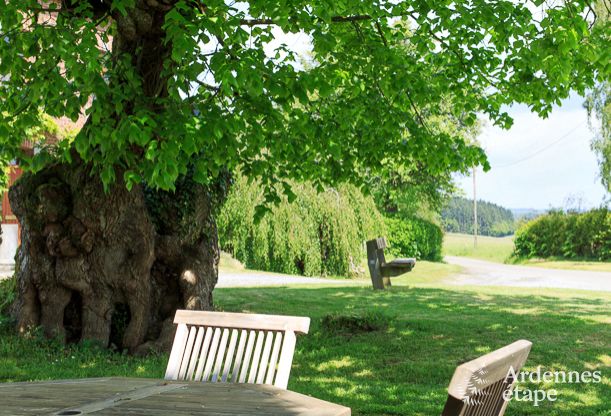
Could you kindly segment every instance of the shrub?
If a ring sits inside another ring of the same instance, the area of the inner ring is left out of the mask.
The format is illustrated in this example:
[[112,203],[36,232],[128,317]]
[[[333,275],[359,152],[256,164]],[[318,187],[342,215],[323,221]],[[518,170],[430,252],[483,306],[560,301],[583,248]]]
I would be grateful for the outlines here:
[[582,213],[553,211],[521,225],[517,232],[514,241],[514,255],[521,257],[557,257],[591,259],[605,261],[611,260],[611,216],[607,208],[601,208]]
[[257,182],[248,183],[246,177],[238,176],[218,218],[219,239],[221,248],[230,253],[249,268],[286,273],[312,276],[319,275],[349,275],[355,273],[364,253],[363,244],[365,240],[379,236],[383,233],[384,222],[371,197],[365,197],[355,186],[343,185],[318,193],[311,184],[291,184],[297,199],[290,203],[285,198],[255,223],[255,207],[263,201],[262,189]]
[[392,319],[391,317],[376,311],[367,311],[360,314],[331,314],[323,316],[321,323],[322,330],[330,334],[354,334],[368,332],[378,331],[387,329]]
[[15,276],[8,278],[4,279],[0,279],[0,315],[8,315],[10,307],[16,298],[17,294],[17,289]]
[[443,232],[439,226],[431,222],[418,218],[388,217],[385,220],[387,231],[387,238],[390,246],[389,250],[392,255],[396,257],[414,257],[418,259],[422,259],[434,261],[438,261],[442,259],[442,248]]

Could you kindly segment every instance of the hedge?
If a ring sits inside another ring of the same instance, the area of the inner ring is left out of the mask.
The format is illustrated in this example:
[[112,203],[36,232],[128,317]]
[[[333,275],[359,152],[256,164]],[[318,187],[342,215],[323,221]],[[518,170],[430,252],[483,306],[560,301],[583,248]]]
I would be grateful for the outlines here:
[[413,257],[420,259],[435,261],[440,261],[442,258],[442,249],[443,233],[441,227],[433,223],[419,218],[391,217],[387,217],[385,220],[387,232],[387,239],[390,246],[389,250],[392,255],[396,257]]
[[583,213],[553,211],[528,222],[519,227],[514,240],[514,255],[521,257],[538,257],[542,258],[553,257],[576,258],[606,261],[611,260],[611,216],[607,208],[600,208]]
[[257,182],[248,183],[246,178],[237,176],[227,200],[218,217],[219,242],[222,249],[231,254],[248,268],[285,273],[313,276],[330,275],[347,276],[362,272],[360,265],[365,254],[363,244],[365,240],[384,234],[384,222],[371,197],[366,197],[353,185],[343,185],[318,193],[311,184],[292,183],[292,188],[297,197],[291,204],[285,198],[259,221],[255,223],[255,207],[263,201],[262,189]]

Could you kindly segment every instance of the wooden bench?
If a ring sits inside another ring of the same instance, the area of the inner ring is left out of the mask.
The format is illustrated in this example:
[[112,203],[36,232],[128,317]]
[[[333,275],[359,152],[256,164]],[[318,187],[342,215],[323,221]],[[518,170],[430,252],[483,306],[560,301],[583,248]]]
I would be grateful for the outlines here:
[[310,318],[289,316],[215,312],[184,310],[177,310],[174,323],[178,325],[165,376],[165,380],[183,380],[192,381],[267,384],[283,389],[287,388],[296,340],[296,334],[307,334],[309,329]]
[[513,374],[518,375],[528,356],[532,345],[530,341],[520,340],[472,361],[463,364],[457,367],[448,388],[448,398],[441,416],[503,416],[509,402],[505,400],[504,395],[509,396],[514,386]]
[[414,268],[416,261],[414,258],[403,258],[395,259],[390,262],[386,262],[384,251],[388,246],[386,239],[381,237],[366,242],[367,251],[368,265],[374,289],[382,289],[391,286],[390,277],[398,276],[410,271]]

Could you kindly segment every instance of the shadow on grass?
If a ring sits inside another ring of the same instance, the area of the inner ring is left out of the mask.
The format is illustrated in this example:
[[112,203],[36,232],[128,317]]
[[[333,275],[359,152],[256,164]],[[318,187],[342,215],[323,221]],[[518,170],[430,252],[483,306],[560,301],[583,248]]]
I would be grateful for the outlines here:
[[[529,339],[534,344],[525,369],[533,371],[540,365],[544,370],[586,371],[601,370],[607,381],[602,383],[539,385],[526,382],[523,387],[534,389],[557,389],[559,393],[557,402],[544,402],[535,407],[532,402],[512,402],[507,415],[601,415],[608,409],[605,397],[611,397],[608,379],[611,330],[601,317],[609,317],[610,305],[601,299],[574,297],[561,299],[548,296],[494,295],[437,289],[396,287],[384,292],[374,292],[368,288],[352,287],[328,288],[277,288],[222,289],[216,290],[216,303],[225,310],[311,316],[312,322],[310,334],[299,339],[289,388],[322,399],[350,406],[355,414],[400,414],[429,415],[440,414],[447,395],[447,386],[456,366],[519,339]],[[385,330],[349,334],[330,331],[320,325],[322,318],[331,314],[367,314],[374,310],[391,318]]]
[[[368,287],[343,287],[305,288],[292,287],[216,289],[215,296],[217,307],[222,310],[309,316],[313,318],[310,333],[298,340],[289,389],[351,407],[354,414],[389,415],[439,415],[446,399],[448,383],[457,365],[522,338],[531,340],[534,344],[525,369],[533,371],[540,365],[544,370],[585,371],[602,370],[603,383],[542,385],[526,383],[521,388],[558,390],[558,401],[544,402],[535,407],[532,402],[512,402],[506,415],[566,415],[595,416],[608,414],[608,399],[611,395],[609,376],[611,361],[610,350],[611,328],[608,322],[611,308],[609,303],[592,295],[585,297],[526,296],[513,294],[494,294],[432,288],[395,287],[385,292],[374,292]],[[35,335],[28,339],[16,336],[8,325],[0,323],[0,381],[24,381],[107,376],[130,376],[162,378],[168,355],[137,358],[81,345],[63,346]],[[341,320],[326,320],[332,324],[320,325],[329,315],[366,317],[374,324],[363,327],[356,324],[357,330],[336,327]]]

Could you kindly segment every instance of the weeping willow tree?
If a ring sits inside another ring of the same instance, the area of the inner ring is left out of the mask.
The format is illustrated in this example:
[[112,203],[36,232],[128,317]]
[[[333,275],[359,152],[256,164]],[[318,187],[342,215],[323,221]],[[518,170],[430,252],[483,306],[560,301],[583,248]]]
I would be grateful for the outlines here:
[[[316,188],[345,181],[360,185],[396,166],[420,166],[432,175],[487,164],[484,153],[460,135],[428,128],[427,119],[451,115],[469,126],[481,113],[505,128],[512,124],[504,106],[523,102],[542,117],[572,90],[583,91],[609,76],[607,27],[592,29],[587,1],[567,1],[544,7],[541,0],[525,2],[472,0],[461,2],[412,0],[402,1],[295,1],[103,0],[1,0],[0,5],[0,160],[5,164],[14,159],[30,170],[10,191],[11,204],[22,225],[22,244],[18,254],[18,295],[15,307],[19,330],[39,324],[49,336],[94,340],[108,346],[114,314],[128,311],[122,346],[136,352],[163,345],[171,333],[171,318],[177,308],[209,309],[217,276],[218,248],[215,215],[229,188],[231,173],[238,167],[247,177],[260,179],[268,204],[293,195],[289,181],[311,181]],[[40,124],[40,114],[87,120],[75,138],[27,159],[20,150],[27,131]],[[301,34],[310,46],[314,62],[307,71],[300,70],[295,52],[285,44],[287,34]]]

